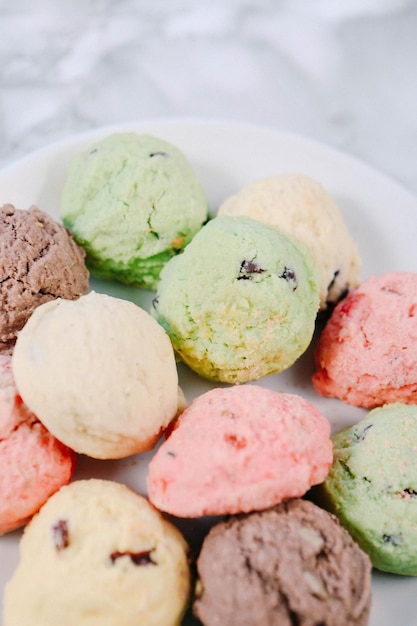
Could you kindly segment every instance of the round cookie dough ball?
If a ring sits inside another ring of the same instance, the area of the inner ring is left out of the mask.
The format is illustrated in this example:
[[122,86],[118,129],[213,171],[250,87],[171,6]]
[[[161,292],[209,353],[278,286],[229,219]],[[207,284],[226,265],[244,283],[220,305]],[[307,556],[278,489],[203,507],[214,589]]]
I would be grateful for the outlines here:
[[180,251],[192,238],[206,220],[208,211],[208,202],[200,183],[183,153],[176,147],[157,137],[132,133],[110,135],[73,160],[62,195],[61,212],[64,223],[72,232],[76,240],[87,252],[87,263],[92,272],[98,277],[115,279],[147,288],[155,288],[161,270],[167,260]]
[[10,355],[0,354],[0,535],[12,531],[26,523],[39,509],[50,496],[71,480],[76,462],[76,454],[53,437],[26,406],[17,392],[13,376]]
[[325,626],[367,626],[371,600],[371,565],[368,557],[355,543],[334,517],[310,502],[301,500],[289,500],[274,508],[259,512],[232,517],[214,526],[205,539],[197,563],[199,579],[196,587],[197,597],[193,607],[195,613],[205,626],[252,626],[257,623],[266,626],[316,625]]
[[312,381],[317,391],[324,396],[336,397],[350,404],[370,409],[387,403],[402,402],[417,405],[417,272],[392,272],[369,278],[349,293],[345,299],[336,306],[317,343],[315,351],[316,369]]
[[18,333],[24,325],[36,307],[55,298],[75,299],[88,291],[89,273],[86,267],[84,250],[76,244],[68,230],[53,220],[48,214],[33,206],[26,210],[16,208],[9,203],[0,208],[0,351],[11,353]]
[[333,436],[334,462],[323,484],[314,489],[318,502],[336,515],[365,552],[369,554],[374,567],[389,573],[417,576],[417,471],[416,460],[417,438],[417,406],[395,403],[374,409],[357,424]]
[[244,215],[281,228],[296,237],[307,246],[320,270],[321,275],[320,286],[320,309],[325,310],[331,304],[337,302],[346,291],[359,283],[359,272],[361,263],[357,247],[350,234],[338,205],[320,183],[306,175],[296,173],[273,176],[253,181],[246,185],[237,193],[225,200],[219,208],[218,215]]
[[149,464],[147,486],[149,499],[158,509],[179,517],[233,514],[268,508],[288,498],[303,496],[312,485],[322,482],[326,476],[333,457],[329,422],[313,405],[297,395],[279,392],[256,385],[247,384],[213,389],[195,398],[179,417],[170,435],[159,447]]
[[220,216],[213,219],[198,233],[182,254],[170,260],[163,270],[154,302],[153,314],[168,333],[176,351],[183,361],[199,374],[209,379],[230,383],[243,383],[288,368],[306,349],[311,341],[319,304],[319,280],[318,271],[308,252],[301,244],[279,229],[245,217]]
[[152,448],[163,430],[175,416],[178,408],[178,376],[173,348],[166,333],[151,316],[132,302],[92,292],[75,301],[57,300],[38,307],[19,335],[13,355],[13,369],[17,387],[26,404],[58,439],[76,451],[100,459],[123,457]]
[[180,532],[143,498],[120,483],[91,479],[73,482],[50,498],[26,528],[20,544],[20,562],[5,590],[3,626],[139,626],[179,626],[188,601],[190,578],[187,556],[188,548]]

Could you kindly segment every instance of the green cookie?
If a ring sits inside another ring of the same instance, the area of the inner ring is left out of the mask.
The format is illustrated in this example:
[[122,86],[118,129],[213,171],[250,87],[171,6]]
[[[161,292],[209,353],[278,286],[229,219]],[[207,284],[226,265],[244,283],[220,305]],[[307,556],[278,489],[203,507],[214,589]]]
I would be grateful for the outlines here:
[[66,183],[62,195],[61,214],[64,224],[71,230],[76,241],[85,248],[87,255],[86,262],[92,273],[101,278],[108,278],[148,288],[155,288],[161,270],[165,263],[188,243],[207,219],[208,202],[200,183],[187,160],[179,149],[154,136],[126,133],[110,135],[74,160],[70,166]]
[[167,332],[179,357],[201,376],[217,381],[239,383],[258,379],[289,367],[307,348],[311,340],[319,304],[319,273],[308,252],[301,243],[277,228],[246,217],[218,216],[207,223],[180,255],[170,260],[162,271],[154,306],[153,314]]
[[324,484],[314,490],[320,503],[335,514],[357,542],[370,557],[375,568],[397,574],[417,576],[417,406],[394,403],[370,411],[367,416],[356,425],[344,430],[333,436],[334,450],[334,461]]

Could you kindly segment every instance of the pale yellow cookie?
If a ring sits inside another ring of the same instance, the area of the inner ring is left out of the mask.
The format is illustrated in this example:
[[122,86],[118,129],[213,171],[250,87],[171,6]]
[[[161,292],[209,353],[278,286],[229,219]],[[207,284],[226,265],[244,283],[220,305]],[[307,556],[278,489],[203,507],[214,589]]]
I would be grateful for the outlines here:
[[52,496],[26,528],[20,544],[20,563],[5,590],[3,626],[175,626],[180,624],[188,601],[190,585],[190,576],[187,558],[187,545],[180,532],[143,498],[122,484],[96,479],[74,481]]

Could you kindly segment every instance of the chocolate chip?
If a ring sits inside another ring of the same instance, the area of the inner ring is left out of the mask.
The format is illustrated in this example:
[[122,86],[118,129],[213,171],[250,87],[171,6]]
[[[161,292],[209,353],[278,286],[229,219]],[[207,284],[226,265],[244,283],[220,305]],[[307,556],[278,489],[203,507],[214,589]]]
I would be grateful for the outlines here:
[[337,461],[344,472],[348,474],[351,478],[355,478],[355,476],[348,464],[344,460],[340,459],[337,460]]
[[126,552],[114,551],[110,556],[111,563],[115,563],[117,559],[127,556],[130,558],[133,564],[139,566],[143,566],[151,564],[156,565],[156,562],[152,558],[151,554],[153,550],[146,550],[148,551],[135,552]]
[[345,299],[349,292],[349,290],[347,287],[343,289],[339,295],[336,301],[327,301],[328,306],[335,305],[339,302],[340,302],[344,299]]
[[403,498],[410,499],[408,498],[413,497],[417,496],[417,491],[410,487],[408,487],[398,492],[398,495]]
[[69,546],[69,537],[68,524],[66,520],[58,520],[56,524],[52,528],[52,534],[55,547],[57,551],[61,551]]
[[283,271],[281,275],[278,277],[282,278],[287,281],[293,292],[297,289],[298,285],[298,283],[295,271],[291,268],[289,268],[285,266]]
[[266,271],[257,263],[253,260],[243,260],[240,266],[239,274],[237,280],[252,280],[252,274],[260,274]]
[[340,272],[340,270],[336,270],[334,273],[333,277],[329,284],[328,285],[327,290],[330,291],[334,285],[336,280]]
[[382,539],[384,543],[389,543],[395,546],[400,546],[403,542],[402,536],[396,535],[382,534]]
[[373,424],[369,424],[359,432],[357,434],[356,432],[354,433],[353,434],[354,443],[358,443],[364,440],[367,432],[371,427],[372,429]]

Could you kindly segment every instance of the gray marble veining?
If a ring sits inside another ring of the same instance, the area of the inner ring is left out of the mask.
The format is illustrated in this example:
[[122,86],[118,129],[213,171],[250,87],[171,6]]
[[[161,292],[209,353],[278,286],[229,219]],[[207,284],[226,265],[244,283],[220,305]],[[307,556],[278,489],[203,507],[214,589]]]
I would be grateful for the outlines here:
[[344,3],[324,0],[204,0],[197,3],[191,0],[73,0],[68,2],[16,0],[12,3],[0,3],[0,167],[31,151],[63,137],[102,125],[157,117],[186,116],[248,121],[295,132],[337,147],[373,165],[417,194],[417,3],[413,0],[351,0]]

